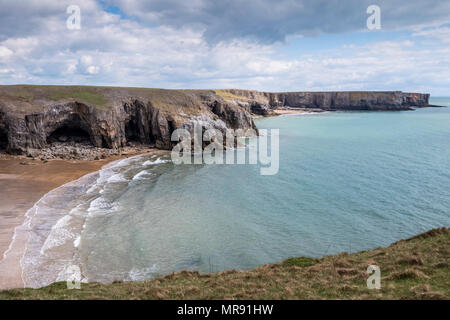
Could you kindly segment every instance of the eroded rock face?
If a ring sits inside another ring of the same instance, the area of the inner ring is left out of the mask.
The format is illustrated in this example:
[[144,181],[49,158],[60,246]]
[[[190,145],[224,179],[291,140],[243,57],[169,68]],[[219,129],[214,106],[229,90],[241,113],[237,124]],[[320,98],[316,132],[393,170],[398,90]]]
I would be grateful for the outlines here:
[[251,107],[249,103],[236,100],[237,101],[225,101],[223,98],[216,94],[211,90],[200,90],[194,93],[202,102],[202,103],[208,107],[210,111],[224,121],[228,128],[235,129],[252,129],[258,132],[257,128],[253,121],[251,114]]
[[42,150],[46,159],[52,155],[58,155],[59,151],[79,154],[83,153],[94,154],[87,149],[69,144],[80,143],[87,144],[94,148],[117,150],[135,144],[151,146],[161,149],[171,150],[175,143],[171,141],[172,132],[178,128],[189,128],[194,122],[208,128],[213,128],[224,130],[228,128],[239,129],[256,128],[251,116],[246,110],[226,103],[218,96],[210,97],[212,102],[216,107],[212,107],[195,94],[187,93],[182,100],[178,92],[176,103],[171,101],[154,101],[130,97],[116,101],[110,106],[100,108],[76,101],[56,102],[44,108],[41,112],[19,115],[14,112],[14,102],[0,102],[0,147],[13,154],[27,154],[36,155],[36,150]]
[[229,128],[234,129],[252,129],[257,131],[256,125],[254,123],[251,115],[247,111],[243,112],[243,110],[241,107],[222,101],[216,101],[210,105],[211,111],[224,121]]
[[232,95],[236,100],[251,106],[250,111],[255,114],[262,115],[266,115],[266,110],[271,110],[279,107],[302,108],[329,110],[407,110],[417,107],[425,107],[429,105],[429,94],[413,93],[406,93],[399,91],[389,91],[383,92],[361,91],[335,92],[296,92],[274,93],[246,90],[228,89],[223,91]]
[[[327,110],[406,110],[411,108],[428,106],[429,94],[394,92],[301,92],[273,93],[234,89],[226,90],[176,90],[124,88],[44,86],[0,86],[0,149],[15,154],[34,154],[36,150],[48,150],[43,152],[50,157],[63,149],[71,152],[93,154],[88,148],[119,150],[128,146],[143,145],[170,150],[175,144],[171,139],[172,132],[178,128],[190,129],[194,124],[202,125],[204,129],[213,128],[224,132],[229,129],[251,129],[258,133],[251,114],[266,116],[274,114],[273,110],[279,107],[304,108]],[[82,95],[96,98],[92,104],[74,97]],[[66,150],[63,147],[71,143],[80,143],[89,147],[85,150],[80,146],[75,145]]]

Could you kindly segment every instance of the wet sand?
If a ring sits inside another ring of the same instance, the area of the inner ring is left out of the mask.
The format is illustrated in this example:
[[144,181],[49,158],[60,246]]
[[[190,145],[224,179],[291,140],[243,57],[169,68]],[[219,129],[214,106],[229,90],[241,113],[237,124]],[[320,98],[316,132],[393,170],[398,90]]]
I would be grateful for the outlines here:
[[[100,170],[102,166],[112,161],[142,153],[156,151],[153,149],[147,149],[95,161],[79,160],[74,161],[62,160],[51,160],[45,163],[39,160],[34,160],[24,157],[14,157],[2,154],[0,158],[0,289],[23,287],[20,264],[21,253],[25,246],[26,239],[20,234],[14,243],[14,248],[10,248],[13,238],[15,228],[23,224],[26,212],[40,199],[48,192],[64,184],[77,179],[91,172]],[[8,252],[6,258],[4,252]]]

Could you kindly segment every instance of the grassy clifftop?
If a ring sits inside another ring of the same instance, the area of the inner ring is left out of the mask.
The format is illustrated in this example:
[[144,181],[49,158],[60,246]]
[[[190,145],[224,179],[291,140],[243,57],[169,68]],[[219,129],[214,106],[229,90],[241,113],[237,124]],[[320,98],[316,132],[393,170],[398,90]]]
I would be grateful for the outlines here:
[[206,90],[176,90],[145,88],[119,87],[84,86],[29,85],[28,85],[0,85],[0,107],[6,107],[9,112],[22,115],[41,112],[50,106],[60,103],[75,101],[89,105],[99,110],[105,111],[117,104],[129,99],[138,99],[145,102],[149,101],[158,109],[171,111],[181,108],[189,114],[198,114],[202,112],[203,105],[200,96],[214,93],[216,98],[220,97],[227,102],[250,103],[257,103],[272,107],[282,106],[350,110],[407,110],[411,106],[422,107],[428,105],[429,94],[411,93],[403,93],[399,91],[359,91],[337,92],[290,92],[278,93],[262,92],[254,90],[228,89]]
[[[151,281],[141,282],[118,282],[107,285],[95,283],[83,284],[80,290],[67,290],[66,283],[57,283],[41,289],[19,289],[0,292],[0,299],[450,299],[450,228],[441,228],[432,230],[409,239],[397,242],[386,248],[382,248],[351,254],[344,253],[316,259],[302,257],[288,259],[280,263],[262,266],[249,271],[225,271],[213,274],[201,274],[197,272],[185,271],[171,274]],[[367,289],[366,282],[369,275],[365,273],[368,266],[374,264],[379,266],[381,271],[381,290]]]
[[201,108],[199,101],[196,101],[193,97],[182,90],[176,90],[145,88],[119,87],[83,86],[29,85],[0,85],[0,101],[7,105],[13,106],[11,111],[19,113],[30,113],[42,111],[46,106],[51,105],[57,102],[76,101],[90,105],[100,110],[106,110],[117,102],[123,99],[134,98],[138,98],[144,101],[151,101],[154,105],[160,109],[175,108],[182,106],[185,108],[197,109]]

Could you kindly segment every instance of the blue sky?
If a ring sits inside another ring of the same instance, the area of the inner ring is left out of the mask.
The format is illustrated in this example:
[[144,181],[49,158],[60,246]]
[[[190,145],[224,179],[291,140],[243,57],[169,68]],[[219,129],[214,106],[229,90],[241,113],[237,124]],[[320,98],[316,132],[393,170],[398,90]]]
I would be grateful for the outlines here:
[[[395,90],[429,92],[436,96],[450,96],[450,1],[349,0],[283,0],[279,1],[259,0],[238,1],[234,0],[213,1],[201,0],[180,1],[176,0],[82,0],[0,0],[0,84],[28,83],[33,84],[75,84],[177,88],[239,88],[271,91],[332,90]],[[367,30],[367,6],[375,4],[381,8],[381,30]],[[69,5],[78,5],[81,11],[81,30],[70,30],[65,26],[69,14],[65,11]]]

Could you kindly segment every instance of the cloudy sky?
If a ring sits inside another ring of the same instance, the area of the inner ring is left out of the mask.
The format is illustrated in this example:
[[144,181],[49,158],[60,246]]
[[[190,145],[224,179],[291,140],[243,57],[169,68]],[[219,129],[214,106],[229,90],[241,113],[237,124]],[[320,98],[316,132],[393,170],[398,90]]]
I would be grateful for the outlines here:
[[[277,0],[224,0],[218,1],[194,0],[0,0],[0,84],[72,84],[180,88],[240,88],[272,91],[313,90],[396,90],[429,92],[436,96],[450,96],[450,1],[446,0]],[[366,11],[369,5],[378,5],[381,10],[381,30],[369,30],[365,22],[369,16]],[[76,5],[80,7],[81,29],[68,29],[67,24],[69,5]]]

